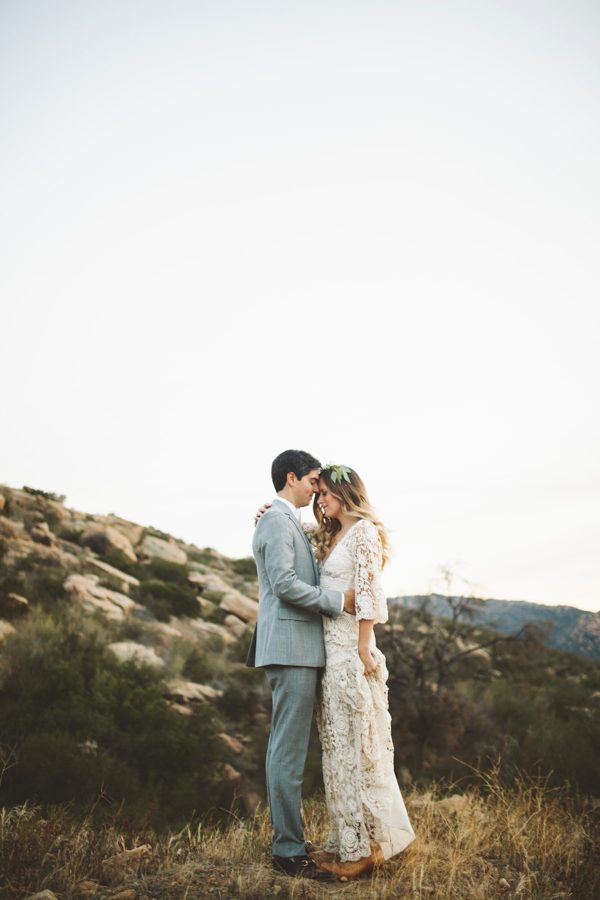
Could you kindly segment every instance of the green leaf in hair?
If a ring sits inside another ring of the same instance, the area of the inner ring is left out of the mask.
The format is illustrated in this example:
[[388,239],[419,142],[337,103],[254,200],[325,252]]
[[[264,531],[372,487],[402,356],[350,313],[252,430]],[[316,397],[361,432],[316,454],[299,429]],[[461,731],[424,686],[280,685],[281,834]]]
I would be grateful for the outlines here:
[[331,481],[334,483],[340,483],[344,480],[351,485],[350,471],[349,467],[341,465],[327,464],[324,468],[324,470],[329,470],[331,474]]

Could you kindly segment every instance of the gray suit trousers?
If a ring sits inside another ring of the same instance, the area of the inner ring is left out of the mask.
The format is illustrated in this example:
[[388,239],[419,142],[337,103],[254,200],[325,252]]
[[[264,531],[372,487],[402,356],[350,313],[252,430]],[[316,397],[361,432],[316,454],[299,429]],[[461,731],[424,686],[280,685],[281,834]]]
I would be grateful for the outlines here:
[[266,758],[266,776],[269,807],[274,836],[272,853],[286,858],[306,854],[301,813],[301,793],[304,769],[308,748],[318,677],[320,669],[312,667],[273,665],[263,667],[272,693],[272,716],[271,729]]

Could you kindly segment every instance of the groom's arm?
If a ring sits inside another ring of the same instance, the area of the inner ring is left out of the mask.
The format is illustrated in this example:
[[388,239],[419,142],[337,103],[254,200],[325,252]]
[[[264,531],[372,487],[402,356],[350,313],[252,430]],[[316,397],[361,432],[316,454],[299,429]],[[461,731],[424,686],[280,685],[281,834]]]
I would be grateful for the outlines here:
[[261,532],[260,549],[263,555],[266,572],[274,593],[279,599],[314,613],[336,616],[342,612],[346,599],[350,602],[353,598],[347,598],[342,591],[330,590],[307,584],[297,577],[295,569],[294,532],[292,525],[285,516],[273,516],[262,519],[260,524]]

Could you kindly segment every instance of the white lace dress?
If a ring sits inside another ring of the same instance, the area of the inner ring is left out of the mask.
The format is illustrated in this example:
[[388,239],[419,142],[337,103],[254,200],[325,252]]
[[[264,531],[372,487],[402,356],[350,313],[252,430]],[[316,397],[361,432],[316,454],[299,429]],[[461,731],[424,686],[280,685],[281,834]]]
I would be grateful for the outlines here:
[[400,853],[415,838],[394,772],[391,718],[388,709],[387,667],[384,655],[377,649],[374,636],[372,648],[377,664],[376,672],[366,677],[358,653],[359,619],[373,619],[376,623],[387,622],[387,605],[380,581],[381,545],[377,528],[367,520],[359,520],[333,549],[321,568],[321,587],[344,590],[354,586],[356,594],[356,617],[345,613],[335,618],[323,617],[326,659],[317,708],[317,719],[323,754],[323,776],[331,830],[324,849],[338,854],[342,861],[357,860],[370,854],[372,841],[379,843],[386,859]]

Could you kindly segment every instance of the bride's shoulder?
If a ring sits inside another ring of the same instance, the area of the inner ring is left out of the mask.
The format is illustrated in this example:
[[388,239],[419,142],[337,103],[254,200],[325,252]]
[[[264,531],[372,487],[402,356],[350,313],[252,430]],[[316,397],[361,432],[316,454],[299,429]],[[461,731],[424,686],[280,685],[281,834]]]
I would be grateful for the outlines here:
[[360,519],[354,527],[354,535],[356,539],[371,540],[379,537],[377,526],[373,522],[367,519]]

